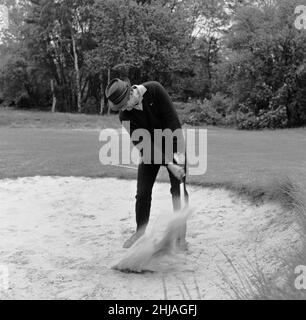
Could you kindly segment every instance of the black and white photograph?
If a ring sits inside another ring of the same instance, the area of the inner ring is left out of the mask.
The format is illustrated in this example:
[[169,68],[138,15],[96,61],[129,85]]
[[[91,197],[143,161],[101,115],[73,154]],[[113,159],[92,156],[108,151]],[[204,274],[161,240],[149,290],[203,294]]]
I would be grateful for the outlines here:
[[[120,316],[138,318],[153,315],[177,319],[181,316],[200,317],[199,303],[203,300],[306,300],[306,0],[0,0],[0,300],[86,300],[113,301],[104,313],[115,319]],[[136,302],[153,301],[149,310]]]

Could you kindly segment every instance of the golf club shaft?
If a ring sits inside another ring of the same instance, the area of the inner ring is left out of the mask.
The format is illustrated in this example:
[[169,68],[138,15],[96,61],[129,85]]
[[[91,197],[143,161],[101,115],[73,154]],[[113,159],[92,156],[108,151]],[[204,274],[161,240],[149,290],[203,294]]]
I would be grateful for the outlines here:
[[139,169],[136,167],[134,167],[122,165],[111,164],[111,166],[115,166],[116,167],[128,169],[137,171]]
[[184,181],[180,182],[180,196],[181,208],[182,210],[185,206],[185,193],[184,186],[184,182],[182,182]]

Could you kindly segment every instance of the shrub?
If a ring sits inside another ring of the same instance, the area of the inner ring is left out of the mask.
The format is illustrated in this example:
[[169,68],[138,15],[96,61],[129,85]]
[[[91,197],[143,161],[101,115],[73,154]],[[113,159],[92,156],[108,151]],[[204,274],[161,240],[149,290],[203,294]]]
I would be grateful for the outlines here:
[[253,89],[250,94],[250,97],[246,100],[249,102],[249,106],[256,115],[259,115],[260,110],[267,110],[269,109],[270,101],[273,95],[273,92],[271,87],[264,83],[258,83]]
[[225,117],[231,105],[231,101],[224,95],[218,92],[216,94],[212,95],[210,102],[211,107],[215,110],[220,114]]
[[95,113],[99,112],[99,104],[96,98],[92,96],[88,98],[84,104],[82,110],[83,108],[83,112],[87,114],[97,114]]
[[25,108],[27,109],[31,108],[31,101],[28,95],[26,94],[22,94],[17,100],[17,108],[25,109]]
[[227,114],[226,115],[224,119],[224,125],[230,127],[236,127],[237,125],[237,117],[236,113],[232,112],[231,112]]
[[220,125],[224,124],[224,117],[222,114],[218,113],[216,109],[212,106],[212,102],[208,100],[205,99],[203,103],[199,104],[197,108],[195,108],[195,112],[185,121],[187,124],[194,125],[206,124],[209,125]]
[[237,117],[237,125],[238,129],[245,130],[249,130],[269,128],[269,129],[286,128],[288,124],[287,112],[285,106],[281,106],[275,110],[271,110],[267,111],[261,109],[257,117],[251,112],[244,114],[240,111],[238,112]]

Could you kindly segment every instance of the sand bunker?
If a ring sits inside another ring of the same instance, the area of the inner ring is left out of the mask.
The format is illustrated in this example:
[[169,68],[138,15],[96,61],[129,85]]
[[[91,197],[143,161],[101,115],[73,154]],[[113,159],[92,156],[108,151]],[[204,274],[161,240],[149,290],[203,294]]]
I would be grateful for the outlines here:
[[[112,265],[124,254],[123,242],[132,233],[134,226],[134,201],[136,182],[109,178],[99,179],[68,177],[33,177],[14,180],[5,179],[0,181],[0,265],[8,267],[9,273],[9,290],[0,290],[0,298],[5,299],[165,299],[163,285],[164,281],[168,299],[179,299],[188,298],[184,283],[192,299],[219,299],[230,298],[232,293],[222,276],[223,272],[239,286],[239,282],[224,253],[234,262],[256,261],[265,274],[270,276],[281,275],[283,268],[275,253],[284,256],[297,246],[299,239],[293,218],[276,204],[271,203],[260,206],[255,206],[227,191],[189,187],[190,203],[198,209],[189,220],[187,236],[189,247],[188,252],[162,261],[158,272],[143,274],[125,274],[111,269]],[[171,211],[170,184],[155,184],[153,192],[151,222],[161,213]]]

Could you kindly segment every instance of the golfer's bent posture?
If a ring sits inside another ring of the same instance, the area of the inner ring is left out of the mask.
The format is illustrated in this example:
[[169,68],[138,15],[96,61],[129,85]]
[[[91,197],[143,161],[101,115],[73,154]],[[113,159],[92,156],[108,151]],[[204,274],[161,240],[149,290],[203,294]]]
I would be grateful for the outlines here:
[[[174,211],[180,210],[180,182],[183,181],[185,193],[185,202],[188,203],[188,195],[185,182],[186,160],[184,160],[183,166],[177,164],[175,155],[177,154],[177,140],[173,139],[173,151],[172,156],[168,157],[163,145],[161,148],[154,143],[154,129],[170,129],[172,133],[179,128],[182,135],[181,125],[176,111],[168,94],[164,88],[160,83],[153,81],[147,82],[140,85],[131,86],[129,81],[124,81],[116,78],[111,80],[106,89],[106,96],[112,110],[119,111],[119,117],[120,121],[132,137],[133,132],[137,129],[145,129],[150,133],[151,143],[151,158],[149,164],[145,159],[143,150],[140,150],[142,158],[138,168],[136,202],[136,218],[137,228],[135,233],[124,243],[123,248],[130,248],[136,240],[142,236],[149,221],[151,203],[152,189],[161,165],[166,166],[170,177],[172,201]],[[161,152],[161,163],[154,163],[154,153]],[[178,246],[185,247],[185,234],[179,241]],[[131,141],[137,146],[140,141]],[[181,137],[184,140],[183,134]]]

